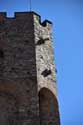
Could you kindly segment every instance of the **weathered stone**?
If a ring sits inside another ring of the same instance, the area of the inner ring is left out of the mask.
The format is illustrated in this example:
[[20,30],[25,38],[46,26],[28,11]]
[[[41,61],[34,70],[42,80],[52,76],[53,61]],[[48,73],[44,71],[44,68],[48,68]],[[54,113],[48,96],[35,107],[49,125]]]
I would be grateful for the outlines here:
[[40,16],[33,12],[17,12],[19,13],[15,13],[15,17],[13,18],[8,18],[6,17],[6,13],[0,13],[0,125],[46,125],[60,125],[60,123],[57,98],[56,86],[55,67],[53,62],[53,58],[52,39],[51,27],[52,23],[51,22],[46,20],[42,23],[41,24],[40,17]]

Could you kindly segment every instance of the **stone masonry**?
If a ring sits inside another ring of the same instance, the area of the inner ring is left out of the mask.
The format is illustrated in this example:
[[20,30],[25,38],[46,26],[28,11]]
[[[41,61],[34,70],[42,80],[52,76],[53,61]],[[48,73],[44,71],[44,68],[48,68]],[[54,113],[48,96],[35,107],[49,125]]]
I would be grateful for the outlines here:
[[6,13],[0,12],[0,125],[60,125],[60,121],[59,114],[57,97],[56,76],[55,68],[53,60],[54,57],[52,45],[52,31],[51,33],[52,24],[50,21],[46,20],[42,23],[41,22],[41,17],[37,14],[34,12],[16,12],[14,18],[7,18]]

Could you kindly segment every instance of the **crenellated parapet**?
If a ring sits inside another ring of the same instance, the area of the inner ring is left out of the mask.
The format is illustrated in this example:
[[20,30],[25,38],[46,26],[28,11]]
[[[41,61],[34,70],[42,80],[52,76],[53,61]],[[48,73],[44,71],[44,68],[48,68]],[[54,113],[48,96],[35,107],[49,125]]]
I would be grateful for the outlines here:
[[41,16],[34,12],[16,12],[14,13],[14,17],[8,17],[6,12],[0,12],[0,21],[4,20],[4,19],[8,20],[6,19],[15,19],[20,18],[21,20],[24,16],[25,20],[27,17],[30,18],[27,16],[31,16],[32,15],[33,16],[34,14],[39,23],[40,24],[45,27],[45,26],[53,24],[52,23],[52,22],[48,20],[46,20],[42,22],[41,20]]

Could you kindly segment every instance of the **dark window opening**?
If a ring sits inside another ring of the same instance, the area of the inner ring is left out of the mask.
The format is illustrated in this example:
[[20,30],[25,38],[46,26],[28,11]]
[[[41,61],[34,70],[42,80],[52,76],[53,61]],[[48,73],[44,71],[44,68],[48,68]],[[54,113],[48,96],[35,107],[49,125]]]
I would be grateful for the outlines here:
[[0,49],[0,58],[3,58],[4,57],[4,53],[2,49]]
[[51,70],[46,69],[40,74],[43,75],[45,77],[46,77],[52,73]]
[[48,38],[44,38],[46,39],[40,38],[37,43],[36,45],[40,45],[46,43],[44,42],[50,39]]

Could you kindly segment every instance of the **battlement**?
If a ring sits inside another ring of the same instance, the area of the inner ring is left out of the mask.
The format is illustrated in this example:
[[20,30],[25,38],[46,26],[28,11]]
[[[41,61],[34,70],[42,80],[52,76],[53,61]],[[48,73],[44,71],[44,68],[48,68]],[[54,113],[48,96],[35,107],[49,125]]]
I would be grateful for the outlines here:
[[8,18],[8,20],[11,19],[19,19],[17,18],[22,19],[24,19],[25,17],[25,19],[30,16],[33,16],[31,17],[35,16],[41,26],[45,27],[49,25],[52,25],[52,22],[48,20],[47,19],[42,22],[41,20],[41,16],[38,14],[32,11],[33,12],[16,12],[14,13],[14,17],[8,17],[6,12],[0,12],[0,22],[6,21]]

